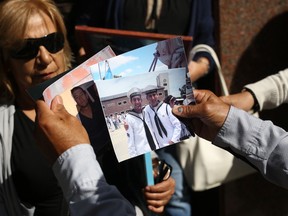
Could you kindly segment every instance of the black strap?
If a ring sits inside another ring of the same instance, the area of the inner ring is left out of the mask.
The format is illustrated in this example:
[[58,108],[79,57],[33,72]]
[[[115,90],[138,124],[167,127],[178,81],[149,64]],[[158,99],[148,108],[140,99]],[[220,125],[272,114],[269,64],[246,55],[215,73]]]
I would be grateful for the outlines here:
[[127,113],[131,115],[132,115],[142,120],[144,127],[145,132],[149,145],[151,149],[152,150],[156,150],[156,146],[154,142],[154,140],[150,131],[147,124],[146,123],[144,119],[143,119],[139,116],[138,115],[138,114],[131,112]]
[[150,107],[154,112],[155,116],[154,114],[154,119],[159,135],[163,138],[162,132],[164,133],[167,138],[167,131],[164,126],[157,114],[158,109],[161,107],[162,103],[161,103],[159,107],[158,107],[156,111],[153,109],[154,108],[150,106]]
[[143,120],[142,120],[143,122],[146,135],[148,142],[150,146],[151,150],[155,150],[156,149],[156,145],[155,144],[151,133],[145,121]]

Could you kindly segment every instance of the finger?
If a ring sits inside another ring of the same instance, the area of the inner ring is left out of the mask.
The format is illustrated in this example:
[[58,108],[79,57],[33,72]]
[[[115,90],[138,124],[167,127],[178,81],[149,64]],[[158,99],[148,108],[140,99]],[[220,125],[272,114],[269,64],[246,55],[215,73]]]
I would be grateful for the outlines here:
[[50,107],[52,111],[57,110],[59,104],[62,105],[63,105],[63,100],[61,96],[57,95],[58,96],[55,96],[51,102],[51,106]]
[[44,120],[48,118],[49,118],[50,115],[53,115],[53,113],[49,108],[47,104],[42,100],[37,100],[36,103],[36,121],[37,123],[39,119]]
[[166,191],[154,193],[149,192],[145,192],[145,195],[147,202],[152,201],[158,201],[170,199],[171,196],[173,195],[173,191],[171,190],[166,190]]
[[172,178],[167,179],[169,180],[164,181],[153,186],[149,186],[145,188],[144,193],[147,201],[152,200],[150,201],[163,200],[167,203],[174,193],[175,189],[175,180]]
[[199,90],[195,89],[194,91],[193,89],[194,98],[195,96],[196,103],[203,103],[211,99],[212,98],[218,97],[214,94],[214,93],[208,90]]
[[166,180],[151,186],[147,186],[145,189],[145,191],[153,193],[155,193],[167,191],[167,188],[174,188],[175,186],[175,180],[171,177]]
[[159,214],[163,212],[164,210],[164,206],[157,207],[148,205],[149,210],[150,210],[155,213]]
[[61,96],[57,95],[58,96],[55,96],[51,102],[51,106],[50,104],[51,109],[54,113],[55,114],[61,118],[62,119],[68,118],[70,116],[69,112],[68,112],[63,104],[63,100]]
[[174,115],[184,118],[192,118],[199,117],[199,116],[201,113],[201,108],[199,104],[195,104],[197,105],[189,105],[185,106],[181,105],[177,105],[173,107],[172,111]]
[[159,200],[155,200],[151,199],[152,200],[147,200],[147,197],[146,200],[147,205],[157,207],[163,206],[167,205],[170,199],[171,199],[170,195],[169,197],[167,196],[164,198]]

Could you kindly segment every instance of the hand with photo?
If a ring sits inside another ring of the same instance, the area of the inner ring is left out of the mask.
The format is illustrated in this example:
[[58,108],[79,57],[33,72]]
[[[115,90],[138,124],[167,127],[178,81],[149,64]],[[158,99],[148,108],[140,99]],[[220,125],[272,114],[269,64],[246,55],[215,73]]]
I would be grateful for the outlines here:
[[56,96],[52,101],[51,106],[51,110],[44,101],[38,100],[36,103],[37,108],[36,111],[37,114],[36,119],[35,137],[38,145],[51,164],[53,164],[58,157],[64,152],[68,149],[76,145],[81,144],[85,144],[90,143],[88,135],[86,131],[77,118],[73,116],[68,113],[63,105],[62,97]]
[[193,128],[196,134],[208,140],[213,141],[223,124],[229,111],[230,106],[225,103],[213,93],[207,90],[194,90],[194,94],[197,105],[175,106],[174,105],[173,112],[175,115],[190,121],[185,120],[189,127]]

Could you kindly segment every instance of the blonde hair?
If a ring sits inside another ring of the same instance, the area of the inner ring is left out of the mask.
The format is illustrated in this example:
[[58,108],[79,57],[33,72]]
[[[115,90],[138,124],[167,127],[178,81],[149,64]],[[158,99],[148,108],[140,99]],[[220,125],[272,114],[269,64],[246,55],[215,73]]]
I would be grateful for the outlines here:
[[67,38],[66,33],[67,35],[66,29],[63,18],[60,12],[55,4],[52,0],[5,0],[0,5],[0,104],[5,103],[12,102],[15,96],[12,84],[11,76],[8,72],[7,61],[8,54],[16,45],[19,40],[23,38],[27,27],[28,21],[30,17],[38,13],[39,14],[43,13],[49,16],[56,28],[57,32],[63,33],[65,39],[64,46],[64,58],[66,70],[71,68],[72,54]]

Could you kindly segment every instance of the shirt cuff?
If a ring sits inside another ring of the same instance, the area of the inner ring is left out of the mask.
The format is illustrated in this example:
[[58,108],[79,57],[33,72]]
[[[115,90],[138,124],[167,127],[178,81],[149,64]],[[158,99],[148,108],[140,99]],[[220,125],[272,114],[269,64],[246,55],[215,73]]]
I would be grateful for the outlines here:
[[[58,157],[52,168],[57,179],[62,189],[67,201],[77,201],[87,198],[92,195],[86,191],[85,192],[85,188],[90,187],[101,184],[101,183],[106,184],[103,174],[92,147],[90,144],[79,144],[67,150]],[[85,170],[85,172],[82,171]]]
[[255,143],[257,143],[257,137],[260,132],[261,134],[261,129],[262,121],[254,116],[249,114],[246,112],[235,107],[231,106],[227,117],[223,125],[213,142],[216,145],[225,149],[232,149],[236,154],[245,155],[250,154],[255,152]]

